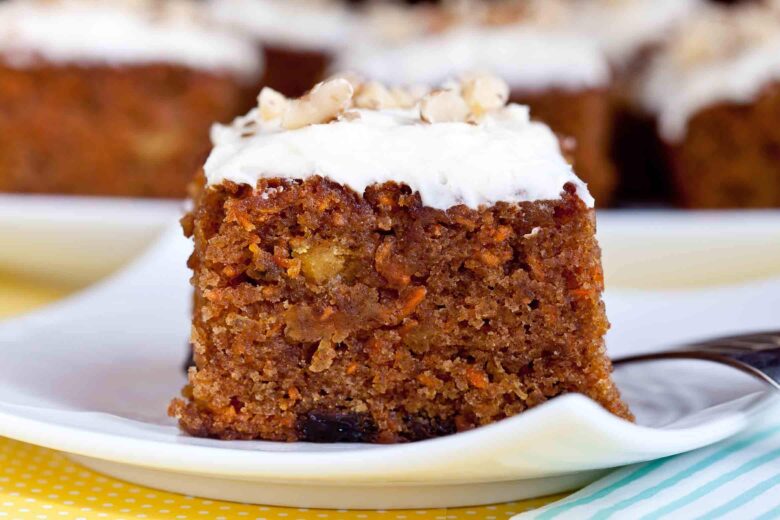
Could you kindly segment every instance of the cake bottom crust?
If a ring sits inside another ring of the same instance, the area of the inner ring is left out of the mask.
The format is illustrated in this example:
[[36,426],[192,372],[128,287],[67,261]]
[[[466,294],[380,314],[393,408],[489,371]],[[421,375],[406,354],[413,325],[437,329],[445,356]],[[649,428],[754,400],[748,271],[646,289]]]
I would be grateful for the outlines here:
[[394,183],[370,187],[362,195],[319,177],[303,181],[261,180],[256,189],[229,184],[203,189],[184,227],[196,242],[190,265],[194,269],[195,307],[192,337],[196,367],[189,371],[190,383],[169,410],[192,435],[220,438],[326,442],[403,442],[441,436],[507,418],[564,393],[579,391],[623,418],[631,417],[610,377],[611,365],[605,353],[603,338],[608,326],[601,297],[603,282],[592,210],[585,207],[570,184],[561,200],[492,206],[475,210],[460,206],[443,211],[422,206],[419,196]]

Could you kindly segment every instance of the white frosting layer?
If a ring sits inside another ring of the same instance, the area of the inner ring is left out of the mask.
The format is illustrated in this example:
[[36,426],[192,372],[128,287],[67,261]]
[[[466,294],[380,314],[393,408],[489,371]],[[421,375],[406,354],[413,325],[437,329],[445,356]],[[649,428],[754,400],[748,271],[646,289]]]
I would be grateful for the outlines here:
[[661,55],[657,57],[647,74],[640,92],[640,100],[645,109],[657,116],[661,135],[667,142],[678,142],[685,138],[688,122],[700,110],[721,102],[751,103],[770,82],[780,81],[780,18],[773,18],[769,12],[756,11],[751,9],[738,14],[731,12],[716,12],[682,30],[679,38]]
[[593,38],[606,54],[611,63],[619,67],[626,66],[631,59],[646,46],[660,43],[681,23],[704,4],[704,0],[574,0],[572,7],[570,23],[573,30]]
[[248,33],[258,40],[279,46],[331,51],[346,45],[351,31],[356,21],[356,17],[344,7],[327,0],[210,0],[209,7],[215,18],[223,23]]
[[417,109],[375,111],[359,110],[359,119],[314,125],[291,131],[279,130],[278,123],[259,130],[255,135],[244,137],[248,123],[258,120],[256,109],[230,126],[216,125],[211,132],[214,148],[205,165],[205,172],[210,186],[227,180],[253,186],[262,178],[279,177],[300,179],[319,174],[362,194],[371,184],[393,181],[406,184],[421,195],[422,201],[427,206],[444,209],[460,204],[474,208],[502,201],[513,202],[560,199],[564,184],[571,182],[577,186],[580,198],[591,207],[594,203],[584,183],[577,178],[561,154],[556,136],[546,125],[530,121],[527,107],[511,105],[490,115],[478,125],[463,123],[422,123]]
[[231,71],[247,77],[261,73],[261,56],[251,41],[205,25],[191,10],[171,8],[157,12],[139,3],[91,0],[61,0],[57,1],[13,0],[0,3],[0,52],[13,66],[22,67],[32,64],[39,58],[53,63],[118,64],[171,63],[198,69]]
[[515,25],[500,27],[464,27],[394,45],[368,41],[353,45],[338,58],[334,70],[348,70],[388,84],[437,84],[448,78],[475,71],[488,72],[502,77],[514,89],[536,91],[552,88],[575,90],[606,85],[610,77],[608,64],[596,45],[589,39],[557,31]]

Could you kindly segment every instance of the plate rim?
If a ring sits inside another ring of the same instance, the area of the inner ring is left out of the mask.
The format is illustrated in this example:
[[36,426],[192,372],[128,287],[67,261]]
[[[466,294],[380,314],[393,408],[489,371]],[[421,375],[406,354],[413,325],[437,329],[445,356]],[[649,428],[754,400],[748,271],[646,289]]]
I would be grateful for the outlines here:
[[[690,428],[658,429],[634,424],[612,415],[591,399],[579,394],[569,394],[558,397],[514,417],[490,425],[444,437],[411,443],[379,446],[371,445],[364,449],[321,451],[274,451],[239,449],[206,445],[180,444],[92,430],[26,417],[8,410],[9,406],[0,403],[0,435],[16,440],[78,455],[129,465],[155,468],[170,471],[234,477],[246,477],[301,480],[326,473],[329,479],[366,478],[366,467],[381,467],[383,472],[402,472],[408,463],[398,463],[413,453],[418,464],[449,454],[460,447],[479,445],[480,437],[499,437],[506,441],[508,436],[516,436],[518,432],[506,423],[536,420],[538,424],[562,418],[565,411],[568,423],[596,430],[608,440],[619,440],[624,443],[623,451],[641,453],[637,461],[672,455],[708,445],[731,436],[744,428],[751,417],[767,408],[777,397],[768,391],[760,397],[745,411],[737,412]],[[616,465],[605,465],[588,469],[604,469]],[[186,435],[179,432],[175,439]],[[216,444],[225,441],[211,440]]]

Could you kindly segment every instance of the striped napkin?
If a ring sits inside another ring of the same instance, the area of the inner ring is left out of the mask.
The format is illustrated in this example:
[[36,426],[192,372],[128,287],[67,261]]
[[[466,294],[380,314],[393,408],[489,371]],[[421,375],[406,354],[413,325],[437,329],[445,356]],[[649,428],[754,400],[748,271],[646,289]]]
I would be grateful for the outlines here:
[[733,438],[693,452],[626,467],[616,471],[576,493],[543,508],[516,516],[511,520],[624,519],[656,520],[661,519],[716,519],[761,520],[780,519],[780,407],[774,407],[766,412],[749,430]]

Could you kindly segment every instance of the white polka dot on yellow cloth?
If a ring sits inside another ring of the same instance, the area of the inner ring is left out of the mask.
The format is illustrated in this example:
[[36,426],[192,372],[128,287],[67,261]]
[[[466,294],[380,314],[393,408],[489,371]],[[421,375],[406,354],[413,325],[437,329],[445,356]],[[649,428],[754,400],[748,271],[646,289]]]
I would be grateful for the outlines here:
[[315,519],[336,520],[454,520],[477,519],[504,520],[517,513],[542,506],[559,497],[555,497],[491,506],[466,508],[386,511],[357,511],[270,507],[224,502],[174,494],[142,487],[108,478],[84,469],[57,452],[6,439],[0,437],[0,520],[49,520],[53,519],[82,520],[104,519],[111,520],[193,520],[202,518],[220,520],[240,519],[255,520],[311,520]]

